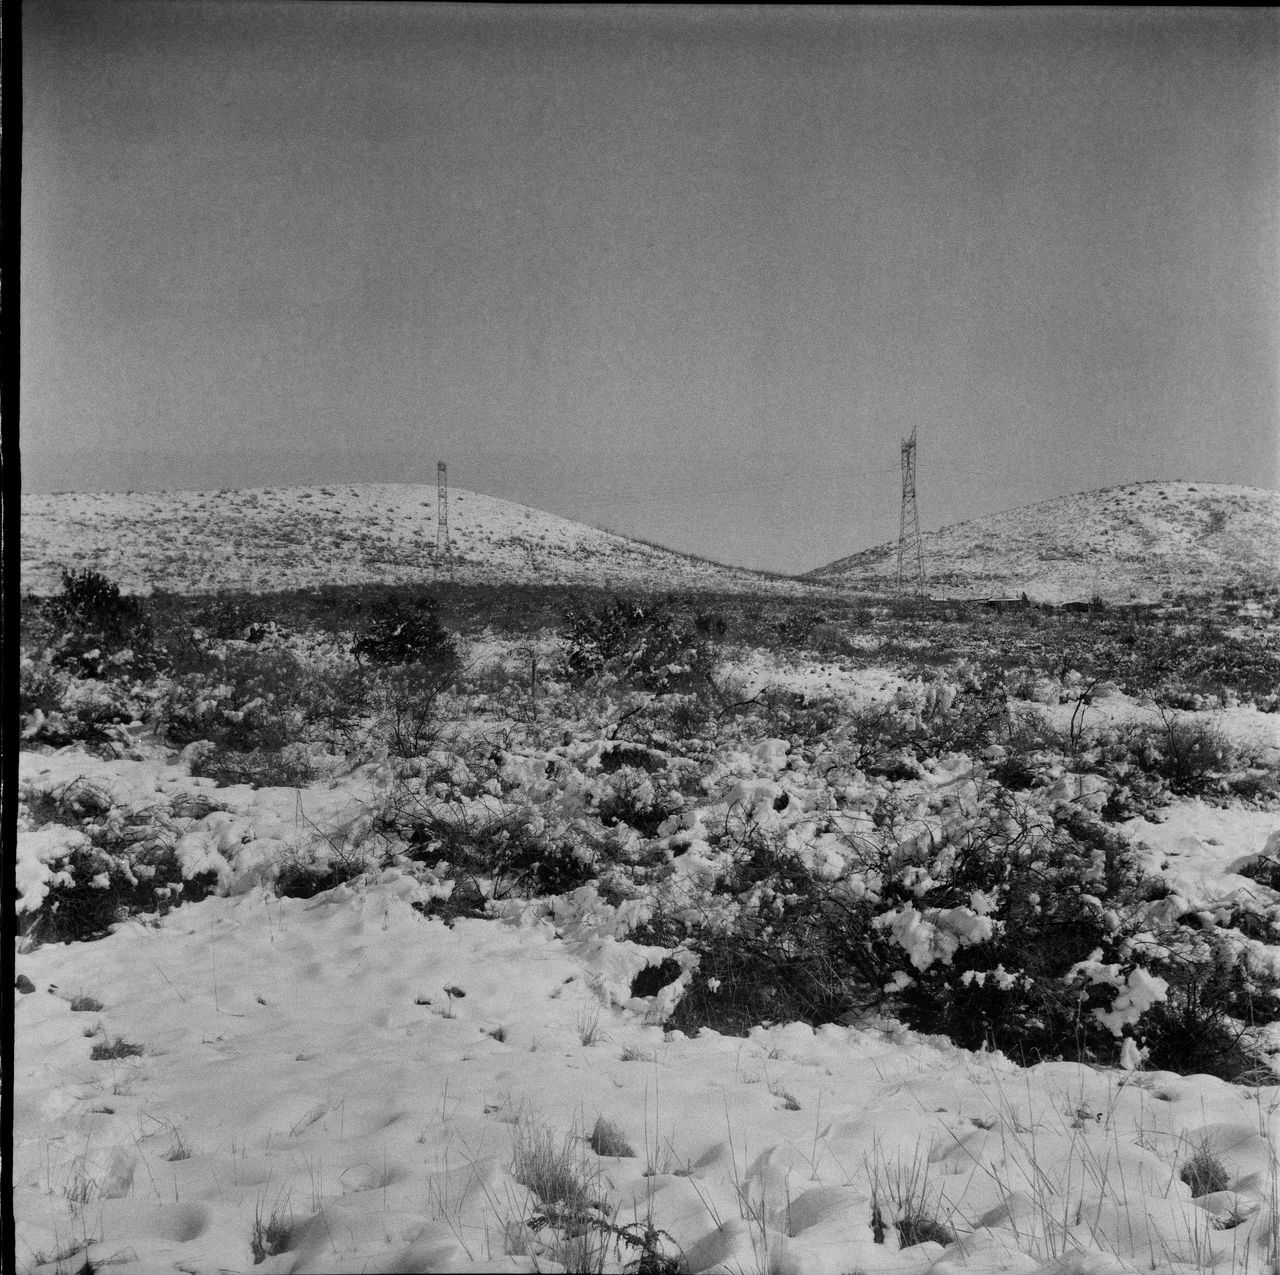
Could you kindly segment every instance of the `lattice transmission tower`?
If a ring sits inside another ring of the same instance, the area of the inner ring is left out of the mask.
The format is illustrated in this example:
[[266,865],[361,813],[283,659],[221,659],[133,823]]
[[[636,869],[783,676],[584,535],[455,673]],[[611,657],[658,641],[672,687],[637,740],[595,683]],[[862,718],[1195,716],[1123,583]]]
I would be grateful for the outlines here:
[[916,592],[921,596],[925,594],[926,580],[916,498],[916,431],[914,427],[910,438],[901,441],[902,495],[897,570],[897,589],[902,592],[909,575],[914,574],[916,578]]
[[448,518],[448,487],[446,462],[440,460],[437,467],[438,489],[438,508],[436,550],[437,557],[448,553],[450,549],[450,542]]

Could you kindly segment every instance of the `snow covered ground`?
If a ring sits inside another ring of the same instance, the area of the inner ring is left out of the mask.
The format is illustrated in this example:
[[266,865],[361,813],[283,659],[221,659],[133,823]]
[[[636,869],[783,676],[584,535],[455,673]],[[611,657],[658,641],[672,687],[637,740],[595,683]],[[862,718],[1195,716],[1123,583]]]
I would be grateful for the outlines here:
[[[77,791],[102,820],[170,830],[187,871],[217,871],[218,894],[150,918],[130,918],[100,941],[20,946],[18,970],[34,989],[16,998],[14,1161],[21,1271],[300,1271],[672,1270],[774,1273],[1280,1271],[1280,1090],[1163,1071],[1054,1062],[1023,1069],[998,1052],[972,1053],[884,1018],[817,1028],[782,1022],[740,1037],[664,1030],[660,1024],[680,983],[633,997],[634,977],[671,954],[627,937],[637,907],[586,884],[556,899],[500,899],[485,918],[428,914],[452,886],[405,857],[310,898],[282,897],[269,886],[283,861],[327,856],[376,833],[371,813],[385,806],[397,771],[386,757],[340,761],[306,788],[219,787],[137,730],[116,757],[93,756],[79,746],[21,755],[26,798]],[[1279,897],[1237,870],[1278,839],[1275,810],[1181,799],[1125,825],[1187,908],[1208,910],[1244,890],[1274,908]],[[703,767],[707,804],[682,821],[691,882],[713,812],[756,801],[758,818],[811,845],[827,789],[795,739],[721,748]],[[577,722],[552,746],[532,747],[516,731],[476,775],[469,811],[533,800],[549,824],[580,814],[620,777],[600,772],[607,724]],[[736,657],[746,694],[769,686],[870,704],[921,693],[897,670],[773,663],[759,652]],[[20,846],[20,892],[38,901],[76,828],[27,818]],[[964,783],[974,759],[952,755],[915,781],[926,799]],[[1263,743],[1274,717],[1237,708],[1212,714],[1228,736]],[[566,1172],[562,1208],[529,1187],[537,1147]],[[1119,694],[1097,704],[1121,718],[1148,711]],[[491,637],[472,651],[495,659],[503,645]]]
[[[695,1270],[842,1273],[862,1271],[1262,1271],[1275,1249],[1277,1091],[1243,1089],[1206,1077],[1108,1071],[1054,1062],[1026,1070],[900,1030],[777,1026],[740,1038],[667,1034],[606,995],[618,956],[607,943],[540,921],[428,921],[411,908],[417,883],[391,872],[308,900],[279,899],[261,888],[177,910],[154,927],[131,923],[98,944],[43,948],[20,962],[38,989],[19,1001],[15,1154],[23,1267],[54,1270],[57,1252],[128,1271],[460,1271],[557,1269],[555,1244],[519,1227],[534,1207],[512,1174],[513,1139],[530,1124],[569,1144],[610,1220],[660,1227]],[[892,1227],[903,1211],[894,1191],[913,1177],[920,1205],[961,1237],[901,1248]],[[1228,1183],[1194,1201],[1178,1170],[1203,1145],[1226,1165]],[[599,1116],[617,1124],[634,1155],[598,1157],[583,1144]],[[143,1044],[141,1056],[93,1063],[84,1031]],[[253,1267],[254,1222],[282,1222],[281,1250]],[[877,1244],[872,1216],[877,1186],[888,1237]],[[640,1251],[624,1243],[604,1263],[617,1270]],[[100,999],[99,1012],[72,1012],[72,997]]]

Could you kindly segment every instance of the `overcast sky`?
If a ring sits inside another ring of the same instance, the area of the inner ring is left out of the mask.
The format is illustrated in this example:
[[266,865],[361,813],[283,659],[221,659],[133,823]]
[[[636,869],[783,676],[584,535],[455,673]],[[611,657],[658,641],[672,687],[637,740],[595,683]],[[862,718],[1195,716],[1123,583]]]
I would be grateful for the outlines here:
[[924,529],[1063,493],[1155,477],[1280,486],[1279,254],[1280,18],[1275,9],[1015,9],[421,5],[192,0],[34,0],[24,5],[22,440],[25,485],[36,491],[433,480],[443,458],[454,483],[743,565],[800,572],[898,534],[900,437],[919,428],[919,513]]

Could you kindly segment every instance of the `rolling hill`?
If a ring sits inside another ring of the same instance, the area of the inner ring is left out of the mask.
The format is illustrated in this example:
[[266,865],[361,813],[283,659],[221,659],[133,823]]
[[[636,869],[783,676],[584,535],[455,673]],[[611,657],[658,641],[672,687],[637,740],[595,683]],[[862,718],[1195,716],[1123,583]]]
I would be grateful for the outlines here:
[[437,492],[434,484],[361,484],[208,491],[24,494],[22,518],[23,588],[34,593],[56,592],[65,568],[94,568],[129,591],[143,593],[159,588],[186,593],[239,589],[280,590],[342,584],[454,581],[461,583],[537,582],[547,584],[687,590],[808,592],[815,586],[702,560],[490,496],[453,488],[449,497],[450,554],[436,558]]
[[[1040,602],[1085,599],[1097,595],[1109,601],[1156,600],[1166,591],[1196,593],[1228,587],[1280,586],[1280,492],[1244,486],[1180,482],[1150,481],[1069,495],[958,523],[922,535],[928,592],[936,597],[1027,596]],[[843,558],[812,571],[805,578],[856,591],[883,591],[897,579],[897,543],[892,542]]]

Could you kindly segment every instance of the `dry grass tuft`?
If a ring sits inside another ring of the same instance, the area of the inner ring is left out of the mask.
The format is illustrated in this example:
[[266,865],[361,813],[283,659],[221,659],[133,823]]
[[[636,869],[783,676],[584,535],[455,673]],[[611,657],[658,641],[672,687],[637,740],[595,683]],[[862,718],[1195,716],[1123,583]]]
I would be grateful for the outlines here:
[[128,1057],[139,1056],[143,1054],[143,1046],[125,1040],[121,1037],[117,1037],[114,1042],[104,1041],[94,1046],[90,1053],[91,1060],[114,1060]]
[[597,1155],[608,1158],[627,1158],[634,1157],[636,1153],[618,1125],[602,1116],[598,1116],[588,1141],[591,1148]]
[[1225,1191],[1230,1188],[1230,1178],[1223,1162],[1211,1152],[1207,1142],[1201,1142],[1181,1167],[1179,1177],[1189,1188],[1193,1198]]

